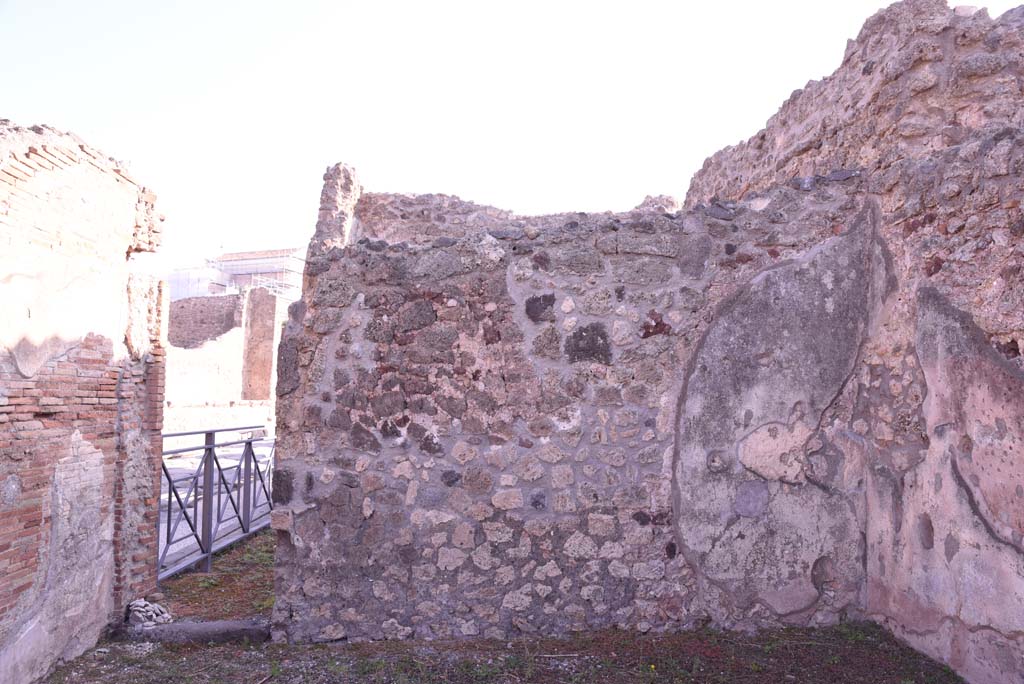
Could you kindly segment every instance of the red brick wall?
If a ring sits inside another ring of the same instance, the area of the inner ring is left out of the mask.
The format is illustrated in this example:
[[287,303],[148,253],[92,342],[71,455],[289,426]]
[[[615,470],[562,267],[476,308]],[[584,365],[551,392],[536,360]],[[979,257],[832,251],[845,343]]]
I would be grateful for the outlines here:
[[165,353],[159,340],[160,320],[154,328],[153,348],[144,363],[131,369],[130,375],[123,373],[118,398],[123,411],[117,424],[118,437],[123,440],[125,435],[138,430],[146,454],[134,469],[141,472],[130,473],[128,458],[131,449],[128,444],[119,444],[114,481],[114,551],[115,569],[114,602],[116,613],[111,620],[120,619],[120,610],[130,601],[153,591],[156,586],[156,555],[158,551],[158,501],[161,483],[161,465],[165,364]]
[[[89,475],[102,490],[103,514],[114,516],[115,606],[155,588],[156,496],[159,491],[159,461],[154,458],[152,489],[144,495],[125,489],[123,478],[116,476],[123,470],[126,454],[119,444],[120,430],[135,427],[145,432],[152,453],[159,455],[161,448],[163,353],[159,348],[141,369],[113,362],[110,340],[90,334],[73,350],[48,364],[29,380],[19,375],[9,354],[0,353],[0,382],[4,395],[0,401],[0,483],[14,475],[21,489],[17,501],[0,516],[0,621],[16,606],[20,597],[31,588],[40,559],[39,549],[47,542],[51,527],[50,492],[55,466],[54,453],[62,448],[73,431],[79,432],[82,439],[103,452],[102,472]],[[121,526],[127,508],[140,508],[150,531],[127,539]],[[130,417],[119,421],[119,410],[126,410]]]
[[136,184],[119,165],[71,136],[44,127],[18,128],[0,119],[0,305],[0,481],[0,683],[20,684],[41,678],[57,660],[74,657],[93,644],[109,623],[121,620],[125,603],[155,588],[164,373],[164,291],[136,253],[156,251],[161,236],[152,193]]
[[279,306],[277,298],[263,287],[248,290],[245,315],[245,337],[243,353],[242,384],[242,400],[270,400],[273,386],[272,377],[276,344],[280,329],[280,321],[277,314]]

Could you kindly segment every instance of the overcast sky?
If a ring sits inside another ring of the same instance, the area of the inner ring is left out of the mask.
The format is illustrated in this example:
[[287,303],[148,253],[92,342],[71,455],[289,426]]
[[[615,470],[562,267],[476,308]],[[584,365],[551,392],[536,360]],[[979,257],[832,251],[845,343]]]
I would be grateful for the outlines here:
[[[679,2],[519,0],[513,2],[250,0],[0,0],[0,115],[23,125],[45,123],[74,132],[108,154],[128,162],[136,177],[157,192],[159,209],[166,214],[165,251],[173,262],[197,261],[225,250],[304,246],[313,232],[323,169],[338,160],[354,165],[367,189],[408,193],[441,192],[523,213],[628,210],[649,194],[684,196],[690,177],[713,151],[753,135],[794,89],[832,72],[840,64],[846,43],[883,3],[878,0],[808,0]],[[1017,3],[1009,0],[988,3],[994,17]]]

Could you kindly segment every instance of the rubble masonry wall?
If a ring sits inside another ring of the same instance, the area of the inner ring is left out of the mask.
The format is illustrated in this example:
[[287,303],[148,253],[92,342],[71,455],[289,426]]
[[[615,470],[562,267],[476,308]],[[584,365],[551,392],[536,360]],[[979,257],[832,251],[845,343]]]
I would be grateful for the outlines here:
[[301,302],[294,304],[278,355],[279,439],[273,526],[279,531],[275,636],[294,641],[551,633],[615,626],[646,631],[712,623],[728,627],[821,624],[859,615],[874,619],[978,683],[1006,682],[1024,674],[1024,545],[1024,372],[1024,251],[1022,113],[1024,11],[1013,10],[997,20],[934,0],[905,0],[871,17],[834,75],[796,92],[760,134],[711,157],[692,182],[684,212],[655,197],[629,213],[523,217],[442,195],[407,196],[365,193],[347,166],[328,169]]

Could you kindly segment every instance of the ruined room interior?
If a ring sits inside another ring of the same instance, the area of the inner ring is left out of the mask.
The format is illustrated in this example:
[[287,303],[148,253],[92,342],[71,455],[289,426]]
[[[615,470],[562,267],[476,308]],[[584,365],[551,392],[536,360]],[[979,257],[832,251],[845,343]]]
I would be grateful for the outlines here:
[[[825,630],[866,623],[970,684],[1024,682],[1024,34],[1024,7],[997,15],[932,0],[901,0],[868,19],[831,74],[794,92],[754,136],[711,154],[676,198],[657,194],[624,211],[521,214],[445,194],[402,194],[365,186],[356,166],[331,158],[307,227],[275,251],[225,252],[171,278],[152,266],[167,236],[161,201],[131,170],[70,132],[0,120],[0,305],[9,324],[0,331],[0,683],[54,682],[126,644],[243,639],[281,649],[343,648],[397,641],[417,645],[563,639],[614,632],[639,640],[677,634],[753,634],[786,629]],[[208,574],[230,548],[260,538],[275,548],[262,571],[271,596],[251,619],[171,619],[169,578]],[[188,438],[193,461],[167,469]],[[269,671],[262,683],[304,680]],[[216,537],[223,517],[235,532]]]

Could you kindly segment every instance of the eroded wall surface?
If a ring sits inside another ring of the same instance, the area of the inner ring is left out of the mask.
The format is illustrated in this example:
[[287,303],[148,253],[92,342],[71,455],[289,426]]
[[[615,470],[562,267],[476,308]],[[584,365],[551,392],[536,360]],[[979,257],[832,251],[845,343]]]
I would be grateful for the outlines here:
[[858,373],[857,412],[844,454],[864,459],[867,488],[867,613],[922,650],[949,662],[973,682],[1014,682],[1024,677],[1024,563],[1021,544],[1024,499],[1024,418],[1021,346],[1024,342],[1024,218],[1019,204],[1024,191],[1024,7],[995,19],[970,9],[949,10],[943,2],[918,0],[896,4],[869,20],[836,73],[795,93],[757,136],[712,156],[692,181],[687,206],[716,206],[714,199],[742,199],[780,182],[813,194],[823,178],[859,171],[882,210],[881,233],[893,256],[896,287],[879,328],[864,348],[864,365]]
[[[330,169],[326,184],[338,189],[310,247],[305,298],[293,307],[280,350],[275,528],[280,531],[275,619],[280,636],[299,641],[392,637],[507,636],[522,632],[557,633],[614,626],[644,630],[676,629],[708,620],[735,626],[828,623],[857,608],[865,579],[862,560],[863,501],[855,480],[835,473],[832,489],[810,481],[803,471],[805,442],[833,428],[822,418],[856,366],[860,347],[887,287],[884,247],[878,242],[878,208],[860,193],[857,178],[829,184],[812,196],[787,187],[721,212],[667,213],[647,206],[630,213],[520,218],[493,211],[486,233],[431,239],[415,213],[404,229],[391,212],[384,228],[392,243],[369,238],[347,247],[338,246],[360,215],[361,191],[349,168]],[[722,357],[752,360],[722,392],[710,382]],[[393,196],[389,206],[427,205],[442,212],[447,198]],[[358,229],[373,236],[377,226],[362,216]],[[724,533],[741,540],[714,548]],[[785,442],[785,457],[772,450]]]
[[668,198],[650,198],[631,213],[523,217],[441,195],[410,196],[363,193],[351,168],[328,169],[301,302],[293,306],[279,354],[279,448],[273,526],[279,530],[275,635],[295,641],[547,633],[613,626],[643,630],[673,629],[707,621],[729,627],[827,623],[848,617],[868,616],[980,684],[1024,679],[1024,526],[1024,384],[1020,346],[1024,338],[1021,107],[1024,13],[1018,9],[998,19],[931,0],[909,0],[870,18],[836,74],[796,92],[758,136],[713,156],[695,177],[683,212]]
[[148,273],[144,257],[159,244],[159,219],[153,213],[154,195],[136,184],[120,165],[73,137],[42,126],[24,130],[0,120],[0,246],[4,267],[0,277],[0,448],[0,681],[19,684],[41,678],[56,661],[75,657],[93,645],[109,622],[121,620],[124,603],[155,587],[156,527],[163,383],[162,295],[159,281]]

